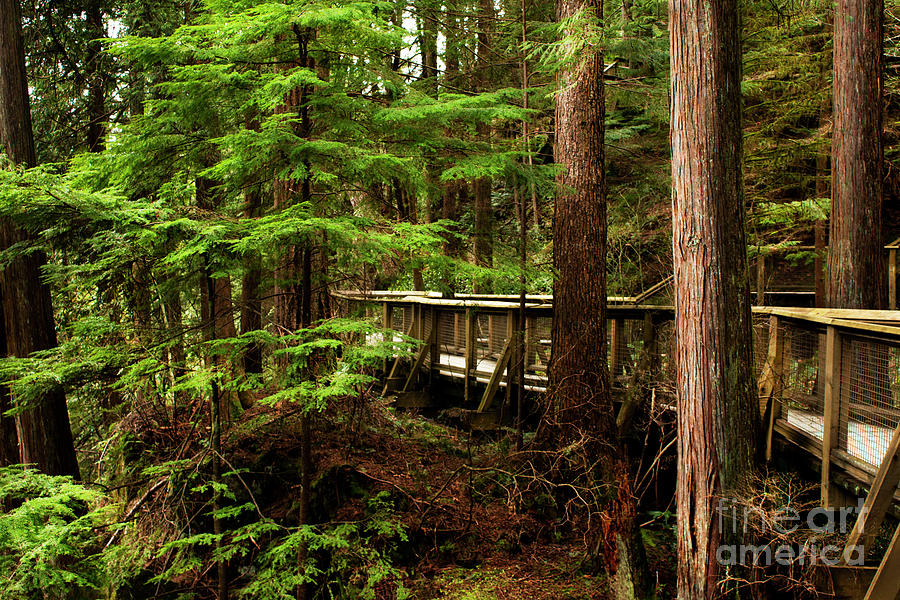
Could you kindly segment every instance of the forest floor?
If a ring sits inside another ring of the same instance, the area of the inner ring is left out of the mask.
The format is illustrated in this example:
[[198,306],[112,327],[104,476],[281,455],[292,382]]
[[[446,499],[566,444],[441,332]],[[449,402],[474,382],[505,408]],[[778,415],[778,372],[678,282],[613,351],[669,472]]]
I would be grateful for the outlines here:
[[[404,525],[408,539],[393,554],[393,561],[403,574],[403,585],[418,599],[496,600],[522,598],[533,600],[592,599],[606,597],[604,577],[590,568],[583,537],[566,524],[543,487],[522,482],[522,466],[516,463],[511,431],[475,435],[453,426],[453,419],[431,419],[411,413],[401,414],[375,400],[373,405],[350,407],[341,423],[319,419],[315,426],[314,462],[317,475],[313,487],[313,513],[318,521],[349,522],[367,518],[367,500],[381,494],[391,499],[395,519]],[[658,597],[673,597],[673,528],[661,524],[645,532],[652,580],[659,585]],[[299,431],[286,420],[278,435],[266,436],[264,455],[288,465],[299,456]],[[285,499],[270,506],[276,516],[287,516],[291,508]]]
[[[388,559],[394,573],[374,586],[375,598],[394,598],[400,586],[416,599],[498,600],[526,598],[530,600],[599,599],[607,597],[604,577],[589,566],[584,538],[559,516],[556,505],[540,485],[529,485],[511,447],[512,432],[472,435],[444,419],[399,412],[375,399],[365,404],[358,400],[328,413],[338,418],[315,417],[312,436],[315,471],[310,509],[313,521],[323,526],[388,519],[405,533],[398,539],[378,534],[359,541]],[[260,405],[245,413],[226,439],[230,464],[245,471],[244,483],[261,513],[285,525],[296,524],[299,493],[300,426],[298,414]],[[644,532],[652,580],[657,584],[657,598],[673,598],[674,536],[672,524],[659,521]],[[213,587],[211,568],[206,576],[200,575],[193,585]],[[337,576],[357,579],[362,575],[349,571]],[[373,502],[389,510],[372,511]],[[154,509],[147,509],[146,518],[154,518]]]

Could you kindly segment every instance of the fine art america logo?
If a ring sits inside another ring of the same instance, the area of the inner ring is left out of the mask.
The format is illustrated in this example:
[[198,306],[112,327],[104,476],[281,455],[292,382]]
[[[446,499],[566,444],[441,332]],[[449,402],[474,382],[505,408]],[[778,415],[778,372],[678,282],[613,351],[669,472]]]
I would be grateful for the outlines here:
[[845,548],[841,545],[827,542],[846,538],[846,534],[851,530],[856,517],[862,514],[864,502],[860,499],[857,506],[833,509],[820,507],[804,512],[790,506],[764,511],[758,508],[744,505],[734,499],[719,499],[717,508],[719,531],[740,533],[742,538],[756,540],[759,544],[723,544],[716,549],[716,559],[721,565],[764,566],[778,565],[787,566],[803,566],[819,564],[830,566],[841,564],[856,566],[862,565],[865,554],[861,545]]

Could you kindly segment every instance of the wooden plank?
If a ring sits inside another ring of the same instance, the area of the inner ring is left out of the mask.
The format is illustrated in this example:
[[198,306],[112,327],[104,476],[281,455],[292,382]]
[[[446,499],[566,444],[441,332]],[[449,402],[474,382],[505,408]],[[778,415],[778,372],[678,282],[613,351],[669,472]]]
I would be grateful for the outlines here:
[[395,406],[399,408],[428,408],[434,406],[430,395],[427,391],[423,391],[402,391],[398,393]]
[[488,353],[489,355],[493,354],[494,342],[494,316],[491,314],[487,314],[487,337]]
[[817,593],[826,596],[830,600],[858,600],[863,597],[875,576],[877,568],[873,567],[838,565],[832,566],[816,565],[812,574],[812,579]]
[[[518,364],[516,360],[518,345],[515,338],[516,334],[515,322],[516,320],[516,312],[508,309],[506,317],[506,343],[511,345],[510,358],[510,365]],[[511,405],[513,385],[514,369],[507,369],[505,399],[507,406]]]
[[510,361],[511,351],[513,345],[511,340],[507,340],[500,357],[497,361],[495,368],[488,383],[478,408],[478,412],[485,412],[490,406],[496,393],[505,370]]
[[[536,357],[534,347],[535,320],[533,316],[525,316],[525,330],[524,358],[526,369],[536,361]],[[535,359],[531,360],[534,355]]]
[[[402,361],[405,356],[404,354],[398,354],[394,361],[393,365],[386,379],[385,385],[382,391],[382,397],[395,389],[390,382],[397,380],[397,372]],[[412,322],[406,334],[407,338],[411,336],[415,327],[415,323]]]
[[[386,342],[391,341],[389,338],[393,337],[392,319],[393,311],[393,305],[388,302],[382,302],[382,329],[391,331],[389,333],[385,333],[383,341]],[[383,366],[382,370],[386,373],[388,370],[388,365],[389,359],[386,357],[383,362]]]
[[610,341],[609,359],[610,377],[610,387],[614,386],[618,376],[621,375],[620,370],[622,362],[620,347],[624,342],[624,319],[620,318],[614,318],[612,322]]
[[432,329],[431,333],[429,359],[429,384],[431,384],[434,371],[439,362],[440,354],[440,338],[441,330],[440,325],[441,313],[434,306],[431,310],[431,325]]
[[472,411],[465,411],[463,414],[465,423],[472,431],[488,431],[498,429],[498,424],[499,414],[495,411],[482,412]]
[[657,293],[662,290],[667,286],[673,283],[674,279],[674,275],[670,275],[665,278],[644,291],[634,298],[634,304],[640,304]]
[[885,456],[880,465],[861,511],[849,535],[844,551],[844,561],[848,563],[852,556],[851,551],[857,546],[861,546],[864,553],[871,545],[880,528],[885,516],[893,501],[893,497],[900,480],[900,425],[895,430]]
[[[420,349],[414,364],[401,391],[403,392],[407,392],[415,379],[419,371],[424,366],[425,358],[431,351],[434,336],[436,335],[436,329],[432,327],[425,342]],[[424,321],[420,317],[419,321]]]
[[888,549],[863,600],[900,600],[900,526],[895,531]]
[[769,333],[767,359],[760,378],[760,390],[759,394],[763,409],[762,414],[767,415],[766,430],[766,442],[765,457],[767,462],[772,460],[774,424],[779,417],[782,398],[784,369],[783,358],[783,335],[778,316],[771,315],[769,322]]
[[470,392],[471,388],[470,375],[475,368],[476,344],[476,325],[477,313],[472,310],[467,310],[465,321],[465,352],[464,357],[465,361],[464,386],[464,401],[468,405],[470,398]]
[[757,257],[756,304],[762,306],[766,304],[765,298],[766,290],[766,255],[761,253]]
[[900,311],[886,311],[843,309],[825,309],[782,307],[753,307],[753,314],[774,314],[778,316],[803,322],[834,326],[843,331],[882,335],[896,339],[900,336]]
[[891,309],[897,309],[897,249],[892,248],[889,249],[888,262],[888,288],[889,302],[888,307]]
[[825,249],[827,244],[827,239],[826,220],[822,219],[817,219],[815,225],[815,248],[814,271],[815,293],[815,307],[823,307],[826,305],[825,291],[825,268],[824,268],[826,257]]
[[385,379],[385,382],[382,395],[386,395],[392,392],[399,390],[405,382],[405,377],[389,377]]
[[825,507],[832,507],[830,467],[831,463],[831,451],[838,446],[839,422],[839,408],[841,385],[841,340],[840,335],[835,327],[828,327],[826,337],[826,363],[823,432],[821,475],[821,504]]

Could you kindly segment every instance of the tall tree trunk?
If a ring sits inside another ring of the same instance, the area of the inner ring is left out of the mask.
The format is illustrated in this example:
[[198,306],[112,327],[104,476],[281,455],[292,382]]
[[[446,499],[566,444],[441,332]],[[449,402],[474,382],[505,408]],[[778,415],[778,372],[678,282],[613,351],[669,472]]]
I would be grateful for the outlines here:
[[[493,214],[491,202],[491,191],[492,185],[490,177],[482,177],[473,181],[474,205],[474,232],[473,255],[475,264],[482,267],[491,267],[493,263]],[[479,0],[478,17],[476,79],[480,91],[486,91],[490,86],[493,27],[495,18],[495,8],[492,0]],[[474,293],[489,293],[493,290],[490,281],[483,277],[475,280]],[[477,135],[481,142],[486,142],[490,136],[490,127],[484,123],[479,123],[476,129]]]
[[[173,385],[179,381],[187,372],[184,341],[183,310],[180,291],[178,283],[172,283],[163,296],[163,305],[165,318],[164,322],[167,334],[171,340],[168,350],[168,361],[170,366],[171,378]],[[175,391],[173,396],[172,419],[174,428],[177,432],[179,413],[179,408],[187,404],[189,395],[184,391]]]
[[[261,256],[255,251],[245,257],[241,291],[240,329],[242,334],[261,329],[262,325],[262,304],[260,294],[260,287],[262,276]],[[248,185],[244,192],[244,219],[251,219],[259,217],[262,206],[261,184],[254,182]],[[242,358],[244,372],[250,374],[257,374],[262,372],[262,349],[257,343],[252,343],[244,351]],[[248,130],[259,131],[259,123],[254,114],[247,117],[245,125]],[[246,400],[242,398],[242,404],[246,404]]]
[[882,139],[883,23],[883,2],[879,0],[840,0],[834,8],[833,80],[832,199],[828,261],[828,302],[835,308],[880,309],[886,306],[885,275],[882,235],[882,207],[883,145]]
[[[208,289],[205,285],[201,289],[202,306],[201,317],[204,322],[211,321],[215,329],[215,339],[231,338],[237,336],[234,317],[234,306],[230,276],[226,275],[213,278],[215,293],[210,304],[207,294]],[[217,210],[221,203],[221,196],[215,189],[215,182],[207,178],[197,177],[195,182],[196,188],[196,201],[199,208],[205,211],[212,211]],[[214,162],[211,158],[206,167],[212,166]]]
[[88,83],[88,95],[89,99],[88,112],[89,120],[87,134],[88,148],[90,152],[102,152],[105,147],[104,141],[105,129],[104,122],[106,118],[105,109],[104,76],[100,63],[101,51],[101,45],[100,38],[106,37],[103,26],[102,13],[99,0],[90,0],[86,11],[87,23],[90,34],[94,39],[88,43],[85,70]]
[[[47,263],[43,252],[35,252],[13,259],[0,274],[0,285],[7,354],[26,358],[36,351],[52,349],[57,343],[49,286],[43,281],[42,267]],[[32,168],[36,164],[21,26],[20,6],[18,0],[0,0],[0,139],[12,163]],[[61,387],[45,393],[36,403],[18,416],[16,420],[21,462],[34,465],[47,474],[80,477],[67,410],[65,394]],[[30,236],[9,220],[0,223],[0,247],[5,249],[17,243],[29,241]]]
[[[224,529],[221,518],[217,514],[220,508],[221,496],[220,488],[221,484],[222,453],[221,436],[222,420],[221,416],[222,400],[217,380],[213,378],[211,382],[209,411],[210,423],[210,445],[212,469],[212,479],[215,486],[212,493],[213,533],[217,536],[215,547],[218,552],[222,551]],[[218,280],[212,276],[213,271],[208,257],[204,255],[203,259],[204,267],[203,279],[204,299],[207,314],[211,315],[215,313],[217,305],[216,298],[219,289]],[[228,566],[226,561],[221,558],[216,560],[217,574],[217,600],[227,600],[229,595]],[[205,339],[210,342],[218,339],[215,319],[205,320]],[[216,362],[216,357],[210,353],[207,357],[208,368],[213,368]]]
[[[489,178],[479,178],[473,183],[474,205],[474,235],[473,252],[475,264],[481,267],[491,267],[493,263],[493,215],[491,201],[491,182]],[[485,278],[477,278],[475,284],[474,293],[490,293],[492,288],[489,281]]]
[[[305,296],[310,290],[304,290],[304,281],[308,278],[311,267],[308,246],[295,245],[286,249],[275,272],[275,325],[283,332],[292,332],[301,327],[303,311],[310,309]],[[307,100],[310,92],[309,86],[301,86],[292,90],[285,95],[284,102],[276,111],[284,113],[299,113],[299,123],[296,127],[296,136],[303,138],[308,137],[312,127]],[[278,178],[274,182],[275,193],[274,202],[275,210],[283,210],[294,204],[299,197],[301,202],[307,202],[311,197],[309,176],[300,181]],[[298,46],[298,53],[295,65],[315,70],[315,62],[308,54],[309,36],[295,28]]]
[[[240,325],[242,334],[261,329],[262,325],[262,304],[260,294],[260,286],[262,274],[261,256],[254,252],[245,258],[244,271],[241,288],[241,302]],[[262,349],[258,344],[252,343],[245,350],[242,357],[244,373],[258,374],[262,372]],[[245,192],[244,196],[245,200],[244,217],[250,219],[257,217],[262,204],[259,185],[253,184]]]
[[[604,163],[604,127],[603,56],[598,49],[581,54],[577,63],[560,72],[556,100],[556,158],[566,169],[559,177],[553,225],[553,263],[558,276],[554,284],[554,317],[552,325],[548,399],[554,403],[553,437],[560,447],[577,441],[583,462],[594,466],[576,474],[597,490],[596,507],[602,527],[592,533],[598,558],[611,577],[613,598],[642,597],[642,550],[636,522],[636,505],[632,493],[628,462],[618,436],[610,391],[606,342],[606,209]],[[602,8],[601,0],[557,0],[556,16],[559,23],[581,12],[585,17],[585,28],[601,28]],[[565,38],[584,35],[589,31],[564,31]]]
[[[683,600],[713,598],[719,574],[715,551],[723,539],[715,512],[717,500],[725,494],[739,494],[755,463],[759,413],[751,361],[752,335],[744,221],[740,79],[741,50],[737,0],[669,0],[671,75],[671,137],[673,181],[673,247],[675,267],[676,382],[677,393],[678,469],[677,479],[678,597]],[[734,541],[737,532],[725,532],[725,541]]]
[[[12,465],[19,462],[18,439],[16,428],[16,418],[2,414],[13,408],[13,399],[8,386],[0,386],[0,467]],[[6,345],[5,324],[0,318],[0,356],[7,356]]]
[[437,60],[438,56],[437,33],[439,22],[438,13],[434,5],[435,0],[418,0],[416,7],[422,16],[420,20],[420,37],[419,41],[422,63],[422,77],[425,83],[424,92],[432,96],[436,96],[438,89],[437,77],[438,73]]

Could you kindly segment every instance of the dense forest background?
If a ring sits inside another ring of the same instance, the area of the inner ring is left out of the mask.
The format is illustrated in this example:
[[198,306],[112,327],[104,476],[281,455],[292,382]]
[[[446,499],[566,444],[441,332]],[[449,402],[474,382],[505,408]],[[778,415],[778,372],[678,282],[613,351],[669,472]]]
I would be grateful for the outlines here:
[[[361,1],[41,2],[21,3],[35,163],[0,171],[0,216],[24,233],[2,252],[6,265],[37,257],[52,302],[57,342],[30,356],[3,359],[2,463],[21,463],[14,420],[51,394],[65,393],[70,430],[40,441],[49,452],[78,458],[38,472],[5,467],[0,477],[0,598],[405,597],[516,597],[517,584],[536,597],[595,597],[604,584],[584,562],[584,539],[547,492],[551,484],[510,460],[511,441],[503,436],[478,440],[451,428],[397,413],[381,402],[378,372],[397,344],[383,342],[375,319],[346,319],[333,291],[385,289],[516,294],[552,292],[555,81],[585,47],[605,49],[608,294],[633,297],[672,273],[667,5],[655,0],[605,2],[603,27],[563,45],[552,2],[523,0],[392,3]],[[743,123],[749,256],[776,255],[811,282],[817,231],[827,231],[830,191],[832,4],[824,1],[743,2]],[[900,236],[900,9],[890,0],[885,6],[884,241]],[[647,483],[645,540],[662,596],[671,596],[672,513]],[[662,447],[673,433],[670,423],[654,425]]]

